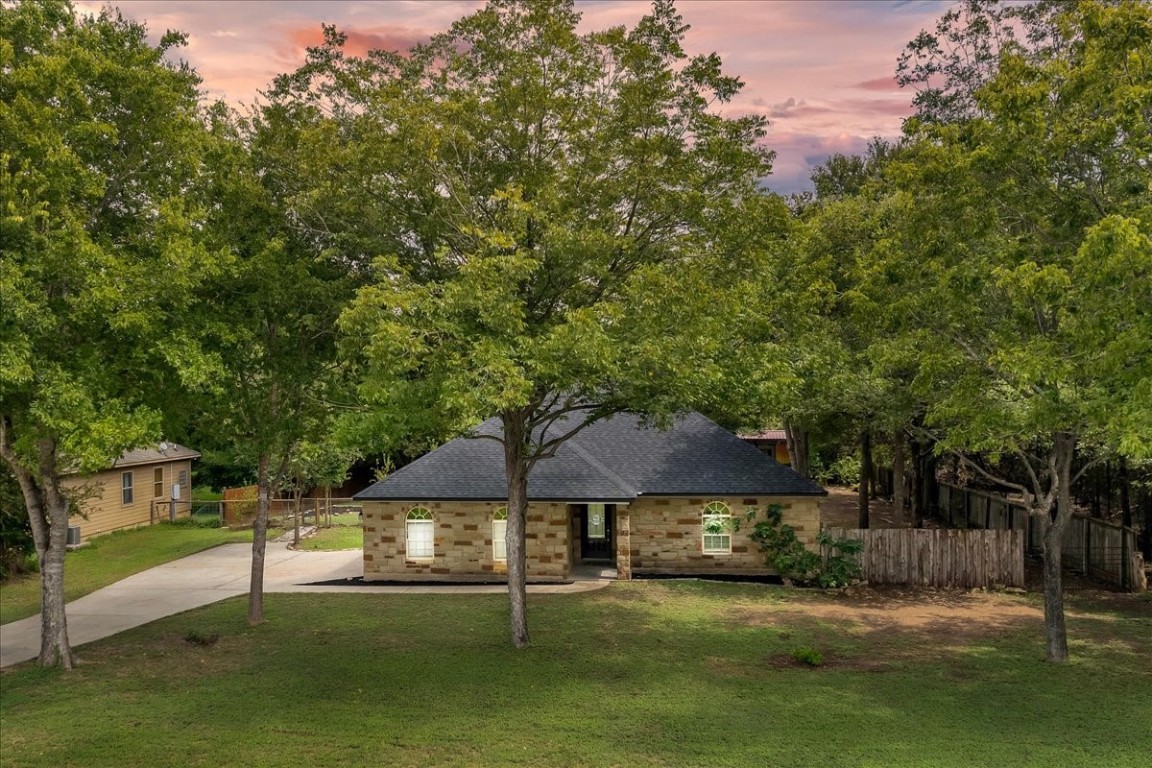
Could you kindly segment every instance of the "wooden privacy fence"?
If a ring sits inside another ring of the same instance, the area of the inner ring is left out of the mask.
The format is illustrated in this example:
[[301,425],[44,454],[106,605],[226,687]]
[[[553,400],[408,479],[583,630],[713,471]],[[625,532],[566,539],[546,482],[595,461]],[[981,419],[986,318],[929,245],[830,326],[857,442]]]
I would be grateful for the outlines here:
[[999,586],[1024,588],[1024,533],[1016,530],[859,529],[833,529],[828,531],[832,538],[860,539],[864,545],[859,557],[863,578],[870,583],[969,588]]
[[[1124,589],[1139,591],[1147,588],[1143,558],[1138,548],[1136,534],[1133,529],[1076,513],[1070,521],[1062,542],[1062,562],[1065,567]],[[997,494],[940,484],[938,502],[939,514],[953,527],[1018,530],[1024,532],[1027,550],[1034,553],[1042,552],[1042,530],[1022,503]]]

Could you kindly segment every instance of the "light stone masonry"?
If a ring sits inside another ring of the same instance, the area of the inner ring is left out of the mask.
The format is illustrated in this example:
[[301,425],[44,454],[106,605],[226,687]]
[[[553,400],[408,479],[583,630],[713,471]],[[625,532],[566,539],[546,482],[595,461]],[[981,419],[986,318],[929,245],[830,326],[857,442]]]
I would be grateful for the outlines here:
[[[615,541],[618,578],[626,580],[634,574],[772,574],[756,544],[747,537],[754,523],[744,518],[751,507],[761,512],[770,504],[782,504],[784,523],[793,527],[801,541],[812,550],[820,528],[819,497],[796,497],[722,497],[676,498],[642,497],[630,504],[616,506]],[[493,560],[492,515],[503,502],[393,502],[365,501],[364,506],[364,577],[366,581],[458,581],[498,579],[506,572],[506,562]],[[526,516],[527,576],[533,581],[564,580],[570,575],[572,563],[579,559],[580,529],[577,507],[560,503],[531,503]],[[720,500],[728,506],[737,524],[731,532],[731,554],[703,554],[703,510],[708,503]],[[406,556],[406,514],[417,505],[432,511],[435,541],[433,558],[412,559]]]

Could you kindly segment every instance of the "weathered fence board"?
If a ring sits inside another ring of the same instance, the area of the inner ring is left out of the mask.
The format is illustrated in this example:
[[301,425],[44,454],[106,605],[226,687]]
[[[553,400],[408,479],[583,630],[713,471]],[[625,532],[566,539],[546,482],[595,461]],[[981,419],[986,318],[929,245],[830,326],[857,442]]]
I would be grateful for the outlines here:
[[997,585],[1024,587],[1024,533],[1016,530],[855,529],[833,529],[829,530],[831,537],[861,540],[864,545],[859,559],[864,577],[869,583],[971,588]]
[[[1070,521],[1062,542],[1062,561],[1065,567],[1122,588],[1137,591],[1147,589],[1144,573],[1144,561],[1137,544],[1135,531],[1110,522],[1077,514]],[[996,494],[940,484],[938,500],[940,514],[950,525],[965,528],[1010,529],[1024,532],[1028,552],[1042,551],[1042,532],[1023,504]]]

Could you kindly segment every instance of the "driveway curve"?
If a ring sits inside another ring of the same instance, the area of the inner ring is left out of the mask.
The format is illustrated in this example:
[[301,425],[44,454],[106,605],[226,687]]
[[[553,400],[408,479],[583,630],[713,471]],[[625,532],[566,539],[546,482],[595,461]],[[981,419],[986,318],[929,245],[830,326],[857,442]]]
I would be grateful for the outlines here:
[[[251,563],[251,544],[226,544],[143,571],[67,604],[68,637],[73,648],[162,618],[248,592]],[[319,585],[315,582],[338,581],[363,575],[361,549],[326,552],[290,550],[286,542],[268,542],[265,562],[264,585],[266,593],[351,592],[386,593],[506,593],[506,585],[376,586]],[[35,658],[39,653],[40,619],[38,615],[0,626],[0,668]],[[587,591],[605,586],[608,581],[593,579],[553,585],[529,585],[528,590],[535,593],[559,593]]]

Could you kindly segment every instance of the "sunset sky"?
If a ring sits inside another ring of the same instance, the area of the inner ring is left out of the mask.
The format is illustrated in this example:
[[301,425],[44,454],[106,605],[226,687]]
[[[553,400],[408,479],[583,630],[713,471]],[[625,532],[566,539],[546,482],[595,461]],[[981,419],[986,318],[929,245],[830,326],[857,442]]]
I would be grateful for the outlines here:
[[[719,52],[728,73],[738,75],[747,84],[739,97],[725,109],[733,113],[760,112],[770,119],[767,145],[778,153],[774,171],[766,184],[776,192],[787,193],[810,187],[809,170],[833,152],[859,152],[871,137],[897,135],[913,94],[893,82],[896,59],[906,43],[947,9],[949,3],[926,0],[812,0],[796,2],[749,0],[681,0],[676,6],[691,28],[685,40],[688,53]],[[333,23],[348,34],[351,51],[358,54],[369,48],[405,48],[447,28],[451,22],[484,4],[473,0],[299,0],[203,0],[199,2],[166,2],[162,0],[119,0],[116,4],[125,15],[145,23],[156,40],[167,29],[179,29],[190,36],[183,54],[202,76],[205,94],[239,105],[252,103],[275,75],[292,70],[304,61],[306,47],[320,41],[320,23]],[[620,24],[632,25],[651,5],[633,0],[578,0],[585,30]],[[81,11],[99,10],[102,2],[78,2]]]

